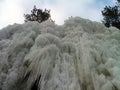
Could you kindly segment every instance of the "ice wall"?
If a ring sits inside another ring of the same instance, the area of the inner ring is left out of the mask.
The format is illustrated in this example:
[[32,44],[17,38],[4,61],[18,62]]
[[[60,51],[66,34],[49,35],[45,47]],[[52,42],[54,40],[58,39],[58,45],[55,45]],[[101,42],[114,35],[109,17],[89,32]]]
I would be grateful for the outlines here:
[[17,24],[12,25],[5,28],[0,31],[0,90],[120,90],[120,30],[113,28],[108,29],[98,22],[94,22],[77,17],[73,18],[69,18],[69,20],[66,20],[64,25],[59,26],[50,21],[49,20],[40,24],[36,22],[29,22],[21,25]]

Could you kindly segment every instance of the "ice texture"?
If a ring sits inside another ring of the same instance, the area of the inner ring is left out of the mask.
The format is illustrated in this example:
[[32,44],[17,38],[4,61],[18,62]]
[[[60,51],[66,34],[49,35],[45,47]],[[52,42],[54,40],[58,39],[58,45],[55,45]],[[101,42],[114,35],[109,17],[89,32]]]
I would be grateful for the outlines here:
[[14,24],[0,30],[0,90],[120,90],[120,31],[114,27],[108,28],[104,27],[101,23],[95,22],[85,19],[78,17],[71,17],[65,21],[64,25],[56,25],[53,21],[48,20],[40,24],[37,22],[29,22],[22,24]]

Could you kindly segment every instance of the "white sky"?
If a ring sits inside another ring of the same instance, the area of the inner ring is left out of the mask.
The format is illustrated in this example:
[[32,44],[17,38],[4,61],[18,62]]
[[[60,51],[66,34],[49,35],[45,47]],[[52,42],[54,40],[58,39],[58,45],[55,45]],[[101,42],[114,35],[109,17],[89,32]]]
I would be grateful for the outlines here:
[[80,17],[89,19],[95,21],[99,21],[99,23],[102,19],[101,10],[103,10],[104,6],[109,5],[113,5],[115,0],[0,0],[0,29],[8,25],[10,25],[16,23],[24,23],[24,19],[23,14],[30,13],[31,9],[33,9],[33,6],[36,5],[38,9],[39,8],[43,8],[42,9],[46,8],[51,10],[51,15],[53,20],[55,20],[55,23],[59,24],[63,24],[65,19],[66,19],[71,16],[80,16]]

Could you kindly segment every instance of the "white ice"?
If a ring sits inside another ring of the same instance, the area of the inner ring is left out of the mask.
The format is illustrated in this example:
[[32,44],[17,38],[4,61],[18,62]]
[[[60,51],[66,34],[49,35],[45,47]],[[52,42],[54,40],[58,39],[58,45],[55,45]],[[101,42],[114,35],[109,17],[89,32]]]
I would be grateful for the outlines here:
[[120,90],[120,31],[114,27],[109,29],[105,27],[101,24],[97,22],[94,22],[77,17],[72,17],[65,21],[64,25],[59,26],[49,20],[44,22],[40,24],[36,22],[29,22],[22,24],[15,24],[7,27],[0,30],[0,90]]

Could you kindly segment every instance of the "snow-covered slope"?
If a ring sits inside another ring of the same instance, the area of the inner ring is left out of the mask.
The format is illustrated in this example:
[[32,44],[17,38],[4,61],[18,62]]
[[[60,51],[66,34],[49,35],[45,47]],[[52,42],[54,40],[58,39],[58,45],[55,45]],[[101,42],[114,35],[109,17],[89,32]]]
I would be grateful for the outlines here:
[[66,20],[64,25],[59,26],[50,21],[47,21],[40,24],[36,22],[29,22],[21,25],[17,24],[12,25],[7,27],[0,31],[0,90],[120,90],[120,30],[113,28],[107,29],[101,24],[97,22],[93,22],[77,17],[73,18],[69,18],[69,20]]

